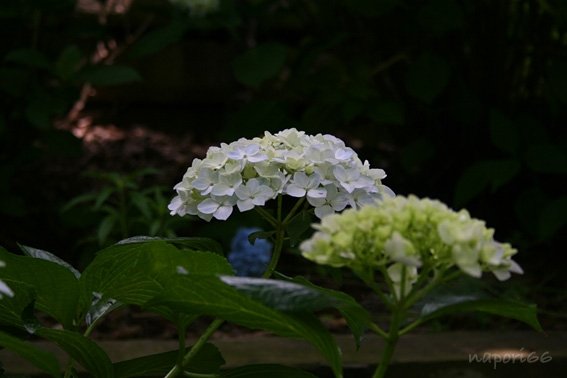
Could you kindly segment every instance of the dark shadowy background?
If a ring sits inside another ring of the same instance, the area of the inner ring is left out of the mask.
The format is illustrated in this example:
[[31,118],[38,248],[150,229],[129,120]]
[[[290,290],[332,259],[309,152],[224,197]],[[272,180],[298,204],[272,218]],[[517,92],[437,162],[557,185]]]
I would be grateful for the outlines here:
[[167,206],[176,185],[194,157],[202,157],[210,145],[294,127],[311,134],[330,133],[342,138],[373,166],[385,169],[389,176],[383,181],[397,193],[438,198],[456,209],[464,207],[496,229],[496,240],[510,242],[521,251],[516,258],[527,273],[510,281],[515,295],[538,303],[555,327],[565,322],[564,302],[567,296],[562,259],[566,246],[567,196],[563,182],[567,172],[567,1],[551,0],[222,0],[218,11],[202,17],[192,14],[186,6],[161,0],[24,0],[0,2],[0,217],[0,244],[15,253],[18,243],[50,251],[82,267],[97,249],[130,235],[210,235],[227,245],[241,222],[254,222],[247,213],[223,223],[169,217]]

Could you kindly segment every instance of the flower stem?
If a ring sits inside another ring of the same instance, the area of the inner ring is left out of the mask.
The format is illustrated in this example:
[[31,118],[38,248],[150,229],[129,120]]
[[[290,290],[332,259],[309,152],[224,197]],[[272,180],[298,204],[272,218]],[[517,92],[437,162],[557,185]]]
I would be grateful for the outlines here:
[[224,320],[216,318],[211,323],[209,326],[197,341],[185,355],[182,360],[181,367],[178,363],[170,370],[164,378],[172,378],[176,377],[183,372],[183,368],[190,362],[205,344],[212,334],[223,324]]
[[[285,225],[287,225],[292,218],[296,212],[298,210],[305,200],[305,197],[301,197],[296,203],[292,209],[287,215],[283,221],[282,223]],[[277,205],[281,206],[281,202]]]
[[285,234],[285,230],[281,224],[280,226],[276,228],[275,243],[270,263],[268,267],[262,276],[262,278],[268,278],[272,275],[275,270],[279,260],[283,247]]
[[387,336],[387,341],[377,368],[372,378],[383,378],[389,365],[399,338],[399,329],[401,324],[402,312],[396,308],[392,314],[392,319],[390,328],[389,332]]
[[265,210],[260,207],[257,206],[253,208],[256,211],[274,227],[274,228],[277,227],[278,221],[278,220]]
[[182,323],[182,315],[178,313],[177,325],[179,348],[178,354],[177,365],[182,368],[183,368],[183,362],[185,350],[185,346],[186,330]]

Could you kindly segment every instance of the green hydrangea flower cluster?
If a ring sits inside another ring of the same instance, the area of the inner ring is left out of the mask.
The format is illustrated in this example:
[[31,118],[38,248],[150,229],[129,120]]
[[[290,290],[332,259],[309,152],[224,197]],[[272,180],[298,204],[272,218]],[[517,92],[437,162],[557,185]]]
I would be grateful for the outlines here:
[[438,200],[424,199],[411,195],[406,197],[385,198],[380,207],[366,206],[359,209],[349,209],[340,214],[334,214],[324,217],[319,224],[312,226],[318,230],[312,237],[301,244],[300,248],[304,257],[317,263],[338,267],[347,267],[359,272],[365,272],[369,269],[386,271],[394,286],[401,287],[401,280],[405,281],[403,286],[409,291],[418,277],[418,269],[428,267],[429,272],[436,269],[456,267],[468,275],[480,278],[483,271],[490,271],[500,280],[506,280],[514,273],[523,273],[521,267],[510,258],[518,252],[510,244],[497,242],[493,238],[494,230],[486,227],[485,222],[472,218],[466,210],[455,212]]

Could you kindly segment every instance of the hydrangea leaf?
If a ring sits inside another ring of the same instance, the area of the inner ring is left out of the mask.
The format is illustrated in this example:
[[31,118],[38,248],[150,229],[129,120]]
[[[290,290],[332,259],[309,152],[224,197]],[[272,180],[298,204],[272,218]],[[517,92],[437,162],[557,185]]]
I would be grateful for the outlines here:
[[25,282],[12,280],[2,277],[2,279],[10,288],[14,295],[10,297],[4,295],[0,302],[0,325],[4,326],[13,327],[23,330],[24,329],[23,325],[22,314],[25,308],[31,303],[35,301],[35,294],[33,286]]
[[[261,301],[253,298],[222,281],[231,279],[212,276],[186,275],[166,277],[163,283],[164,288],[161,293],[146,304],[150,306],[167,306],[179,312],[212,315],[245,327],[256,329],[262,329],[284,337],[302,338],[312,343],[326,358],[334,372],[339,375],[342,370],[342,364],[340,356],[340,351],[334,339],[327,329],[310,313],[303,311],[281,311],[267,305]],[[297,308],[314,308],[313,306],[302,301],[296,302],[297,293],[280,290],[281,296],[277,299],[269,294],[263,299],[272,304],[280,307],[292,303],[297,303]]]
[[26,283],[32,287],[36,296],[36,308],[48,314],[61,323],[65,329],[70,328],[76,315],[79,296],[79,291],[78,280],[71,270],[57,263],[51,261],[13,254],[0,247],[0,260],[6,262],[6,267],[2,268],[2,273],[3,279],[9,279]]
[[62,259],[49,252],[35,248],[23,245],[18,244],[23,253],[27,256],[34,258],[42,259],[50,261],[60,265],[67,268],[74,274],[77,279],[80,277],[80,272],[71,265]]
[[140,243],[152,241],[164,241],[168,243],[179,245],[195,251],[208,251],[224,257],[222,246],[216,241],[212,239],[203,237],[174,237],[168,238],[141,236],[135,236],[118,242],[117,244]]
[[256,240],[259,239],[267,239],[274,235],[277,232],[274,230],[272,231],[257,231],[252,233],[248,236],[248,240],[250,244],[254,245]]
[[[145,376],[165,376],[177,362],[179,351],[175,350],[173,351],[150,355],[119,362],[114,364],[114,368],[115,378],[123,378]],[[210,343],[206,343],[184,368],[184,371],[200,374],[214,374],[218,372],[221,366],[225,364],[225,361],[217,347]],[[186,348],[185,354],[191,349]]]
[[61,367],[56,357],[51,353],[31,344],[25,342],[17,338],[0,331],[0,346],[6,348],[15,353],[41,370],[55,378],[61,378]]
[[[288,282],[298,284],[304,287],[317,292],[317,294],[310,294],[315,298],[319,298],[314,302],[323,308],[334,307],[343,315],[355,339],[357,349],[360,347],[367,325],[372,322],[370,315],[361,305],[356,302],[354,298],[345,293],[320,287],[311,283],[301,276],[291,278],[276,272],[276,276]],[[308,300],[309,296],[305,296],[302,300]]]
[[499,298],[497,299],[476,299],[470,296],[456,296],[448,299],[445,303],[438,303],[434,306],[424,306],[418,323],[421,324],[431,319],[460,311],[480,311],[515,319],[524,322],[539,332],[543,331],[537,317],[537,306]]
[[[159,281],[162,276],[176,275],[180,271],[193,274],[224,274],[229,275],[233,273],[232,268],[224,258],[214,253],[185,250],[180,250],[162,240],[151,240],[146,242],[126,242],[114,245],[99,252],[94,260],[83,273],[80,280],[81,290],[81,302],[89,307],[98,305],[104,301],[116,300],[128,304],[141,305],[161,291],[162,287]],[[177,322],[177,314],[164,307],[150,309],[173,322]]]
[[40,336],[54,343],[85,368],[94,378],[114,378],[114,372],[111,361],[103,349],[90,339],[78,333],[66,330],[61,330],[45,328],[41,328],[36,331],[36,335]]

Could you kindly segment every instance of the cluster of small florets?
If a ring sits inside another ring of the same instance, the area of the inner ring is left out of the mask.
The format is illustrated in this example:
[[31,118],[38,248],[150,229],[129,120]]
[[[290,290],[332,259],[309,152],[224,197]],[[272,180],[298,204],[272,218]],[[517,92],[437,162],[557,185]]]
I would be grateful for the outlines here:
[[340,214],[330,215],[314,226],[318,231],[300,246],[303,256],[318,263],[339,267],[345,266],[357,271],[385,267],[392,282],[397,285],[401,284],[402,270],[405,269],[405,286],[408,291],[417,278],[418,268],[425,266],[437,268],[456,266],[468,275],[479,278],[483,271],[492,271],[499,280],[509,279],[511,272],[522,273],[520,266],[510,258],[518,252],[509,244],[496,242],[493,238],[494,230],[486,227],[484,222],[470,217],[466,210],[455,212],[438,200],[420,199],[414,196],[398,197],[385,199],[380,207],[367,206],[359,210],[349,209]]
[[248,236],[254,232],[260,231],[260,229],[254,228],[243,228],[238,229],[236,234],[231,242],[231,249],[228,255],[228,261],[234,269],[237,276],[250,277],[260,277],[266,270],[269,265],[271,259],[272,243],[264,239],[256,239],[253,246],[249,241]]
[[174,188],[178,193],[169,206],[172,215],[177,214],[182,216],[186,214],[196,215],[207,221],[213,219],[225,220],[231,215],[235,204],[242,213],[258,206],[264,206],[266,202],[280,195],[287,195],[298,198],[305,197],[319,218],[343,210],[346,206],[359,207],[368,204],[374,204],[385,195],[393,195],[390,189],[380,183],[387,176],[382,169],[371,169],[367,161],[363,163],[352,149],[346,146],[343,141],[333,136],[320,134],[311,136],[295,129],[288,129],[276,134],[265,132],[264,138],[242,139],[232,143],[210,148],[204,160],[195,159],[181,181]]
[[[0,299],[2,299],[4,294],[5,296],[11,297],[14,295],[12,291],[6,284],[6,283],[1,280],[0,281]],[[0,261],[0,268],[4,267],[5,265],[6,264],[2,261]]]
[[174,4],[188,9],[191,15],[196,16],[204,16],[211,13],[216,12],[219,8],[220,0],[169,0]]

